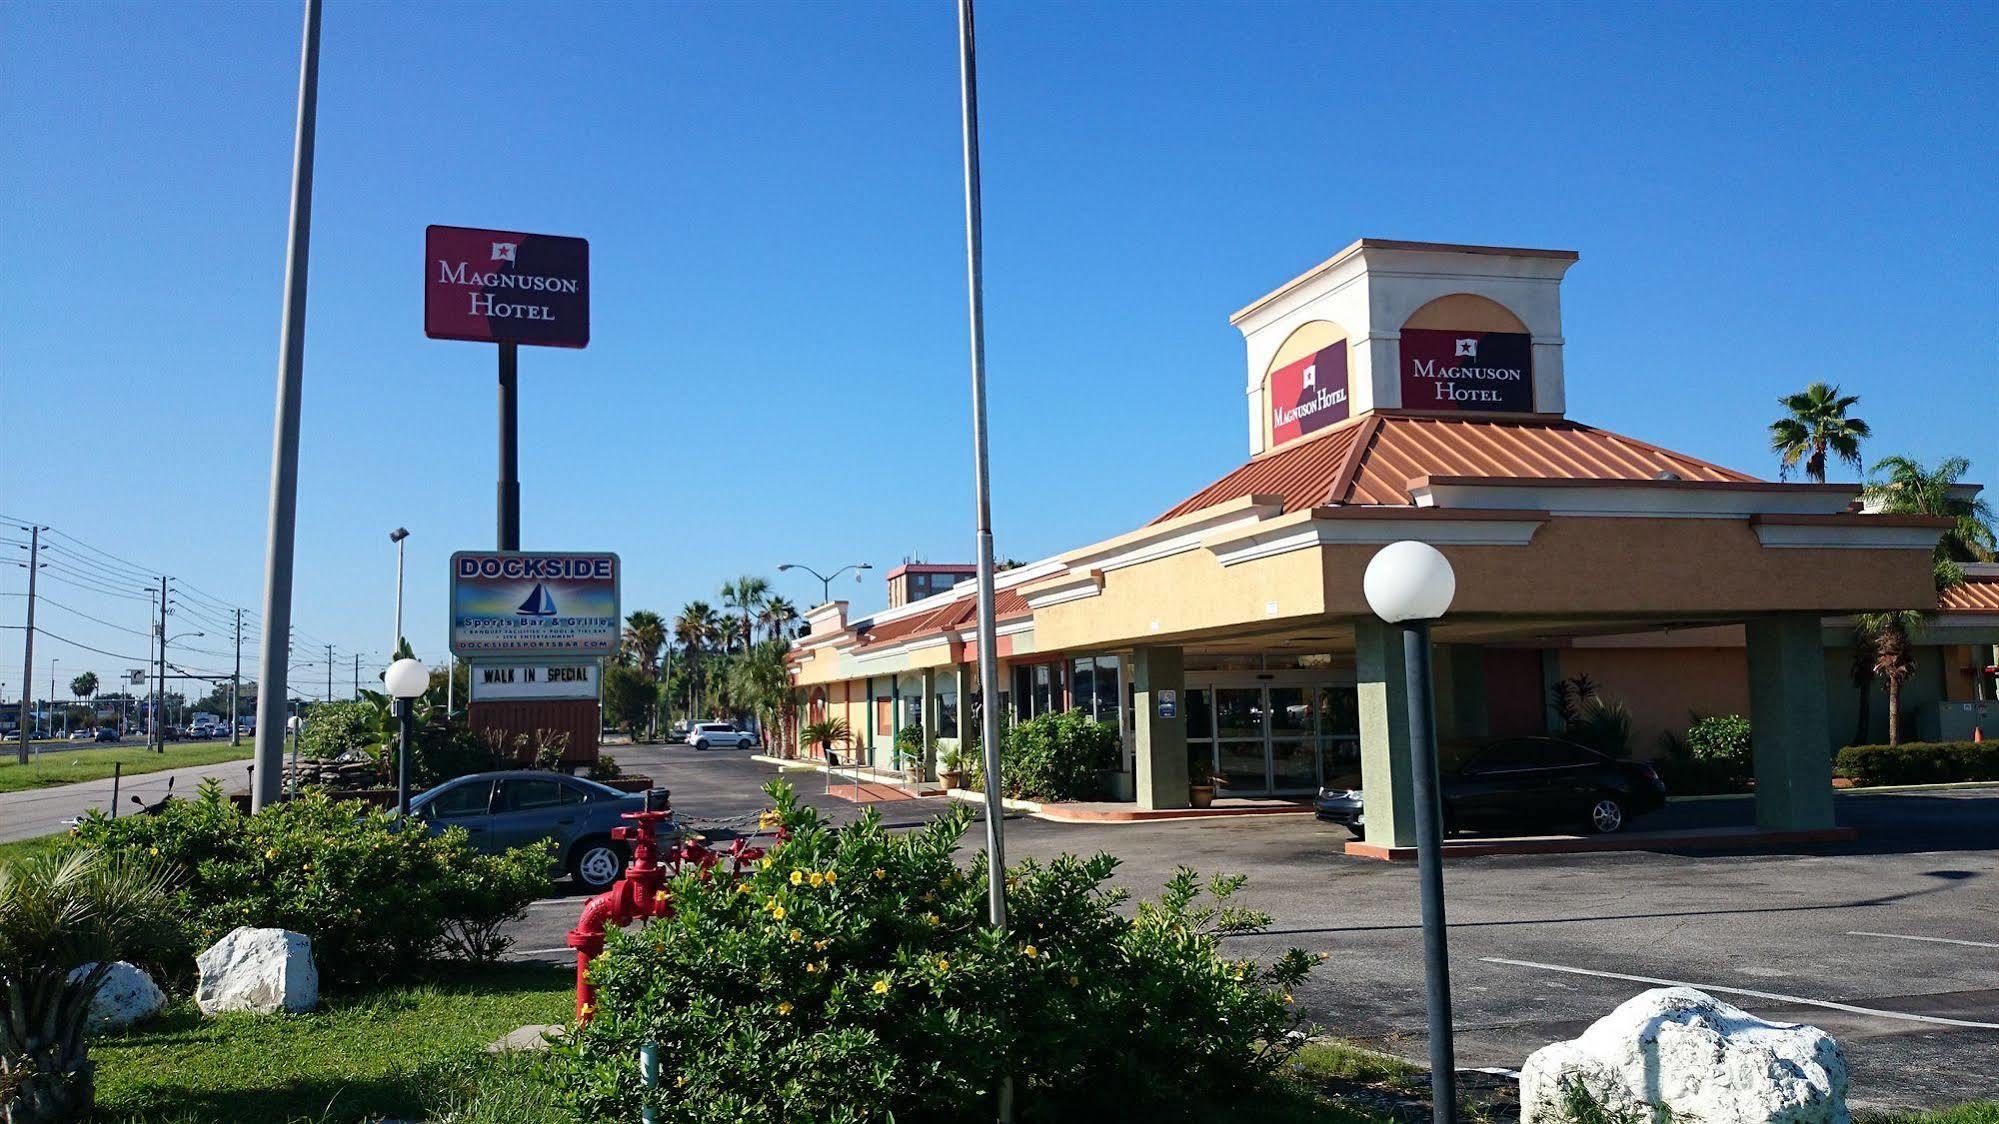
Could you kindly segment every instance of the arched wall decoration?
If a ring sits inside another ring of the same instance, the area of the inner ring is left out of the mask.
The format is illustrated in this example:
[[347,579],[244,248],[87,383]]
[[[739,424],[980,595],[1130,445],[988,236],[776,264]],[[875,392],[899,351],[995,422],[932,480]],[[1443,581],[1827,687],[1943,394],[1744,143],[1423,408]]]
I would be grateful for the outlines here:
[[1408,317],[1400,332],[1400,398],[1404,409],[1456,412],[1532,412],[1535,408],[1533,377],[1533,339],[1522,319],[1494,300],[1474,294],[1461,293],[1435,298]]
[[1263,446],[1267,451],[1346,419],[1350,414],[1350,365],[1348,333],[1339,325],[1325,319],[1300,324],[1281,345],[1266,370],[1263,383],[1262,406]]

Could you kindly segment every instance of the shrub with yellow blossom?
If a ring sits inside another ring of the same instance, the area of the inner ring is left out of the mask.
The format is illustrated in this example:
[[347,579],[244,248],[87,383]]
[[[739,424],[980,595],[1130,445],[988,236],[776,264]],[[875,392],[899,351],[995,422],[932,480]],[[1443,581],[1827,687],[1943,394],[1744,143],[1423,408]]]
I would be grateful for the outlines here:
[[[961,867],[957,850],[972,813],[957,807],[917,830],[891,834],[872,810],[850,827],[835,828],[779,781],[768,788],[787,834],[738,884],[680,874],[669,883],[673,915],[612,936],[591,970],[598,1010],[561,1055],[573,1098],[587,1119],[634,1119],[647,1101],[671,1124],[777,1124],[782,1120],[940,1122],[988,1118],[1002,1074],[1012,1076],[1021,1120],[1127,1119],[1140,1112],[1172,1119],[1246,1091],[1284,1062],[1298,1017],[1288,995],[1315,962],[1294,950],[1267,967],[1222,955],[1221,938],[1259,930],[1269,919],[1230,904],[1242,879],[1201,880],[1190,871],[1176,873],[1160,899],[1127,911],[1125,894],[1108,886],[1117,860],[1105,855],[1021,863],[1009,871],[1010,931],[997,933],[986,922],[984,855]],[[635,1059],[644,1042],[666,1043],[658,1085],[642,1086]]]

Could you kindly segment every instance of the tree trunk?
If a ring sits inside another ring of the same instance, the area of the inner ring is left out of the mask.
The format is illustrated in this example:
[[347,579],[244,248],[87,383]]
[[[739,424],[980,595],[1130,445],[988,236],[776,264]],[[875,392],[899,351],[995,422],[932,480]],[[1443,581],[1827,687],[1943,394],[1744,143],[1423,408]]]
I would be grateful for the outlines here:
[[1887,691],[1888,713],[1887,717],[1888,745],[1899,745],[1900,694],[1902,680],[1899,676],[1891,675],[1887,677]]
[[1859,694],[1855,734],[1851,744],[1858,745],[1868,744],[1871,733],[1871,693],[1873,684],[1870,682],[1859,686]]

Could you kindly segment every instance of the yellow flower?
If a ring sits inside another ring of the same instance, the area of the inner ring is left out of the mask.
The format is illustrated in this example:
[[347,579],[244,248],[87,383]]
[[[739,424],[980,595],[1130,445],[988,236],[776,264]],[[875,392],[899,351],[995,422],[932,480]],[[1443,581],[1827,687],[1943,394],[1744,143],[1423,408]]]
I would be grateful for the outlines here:
[[815,974],[818,970],[818,966],[816,963],[807,961],[805,968],[808,974]]
[[160,852],[158,847],[153,847],[149,850],[152,856],[158,856]]
[[1284,1001],[1288,1004],[1294,1003],[1293,995],[1288,991],[1283,994]]
[[1079,986],[1080,982],[1079,978],[1075,975],[1070,975],[1068,978],[1068,986],[1075,987]]
[[669,895],[667,891],[663,889],[656,892],[655,899],[658,902],[663,902],[667,900]]
[[789,880],[791,885],[796,886],[801,884],[804,880],[804,876],[802,872],[795,870],[790,874]]
[[792,1004],[788,1001],[781,1001],[776,1008],[777,1013],[781,1016],[787,1016],[792,1010]]
[[938,970],[941,972],[948,972],[950,969],[950,962],[945,959],[940,959],[937,963]]
[[269,849],[266,853],[267,860],[276,858],[277,854],[276,849]]
[[837,872],[830,870],[824,874],[825,882],[830,885],[837,883]]
[[826,939],[822,938],[813,942],[812,948],[816,951],[823,951],[830,943],[830,939]]
[[887,977],[881,977],[873,984],[872,989],[874,993],[879,995],[886,994],[890,989],[890,983]]
[[744,882],[738,882],[735,888],[735,892],[739,894],[750,892],[750,887],[748,883]]
[[875,868],[872,873],[873,877],[878,880],[885,878],[886,874],[885,870],[881,868]]
[[942,922],[938,915],[933,912],[925,915],[925,919],[927,923],[933,926],[939,925]]
[[1022,950],[1023,955],[1031,959],[1038,957],[1038,950],[1035,945],[1030,944],[1025,946]]
[[815,871],[810,876],[810,882],[813,887],[822,887],[825,883],[825,875]]
[[789,931],[788,937],[791,942],[799,942],[802,938],[802,932],[799,928],[794,928]]
[[582,1016],[587,1017],[594,1012],[595,1008],[594,1004],[586,1003],[580,1007],[579,1012]]
[[780,905],[776,905],[771,910],[771,914],[773,918],[780,921],[784,919],[786,915],[784,907]]
[[676,1087],[684,1087],[688,1081],[684,1074],[676,1076]]

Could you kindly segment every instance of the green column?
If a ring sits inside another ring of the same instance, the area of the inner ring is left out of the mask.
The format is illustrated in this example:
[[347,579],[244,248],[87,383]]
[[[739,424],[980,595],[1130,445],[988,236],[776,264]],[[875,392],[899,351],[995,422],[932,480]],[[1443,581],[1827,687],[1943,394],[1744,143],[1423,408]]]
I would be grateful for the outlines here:
[[[1132,660],[1135,749],[1135,794],[1138,805],[1145,809],[1184,808],[1190,805],[1185,713],[1186,704],[1183,653],[1179,647],[1141,647],[1134,650]],[[1162,692],[1170,692],[1172,716],[1161,716]]]
[[1357,683],[1363,789],[1365,796],[1365,833],[1368,841],[1393,846],[1414,846],[1416,841],[1412,768],[1410,754],[1407,688],[1402,631],[1371,616],[1355,620]]
[[1751,620],[1745,624],[1757,824],[1764,829],[1799,830],[1834,826],[1830,728],[1821,624],[1817,614],[1789,613]]
[[935,740],[938,735],[938,700],[935,668],[925,668],[922,672],[922,695],[920,707],[921,723],[923,730],[923,746],[920,766],[919,779],[935,779]]
[[961,752],[970,753],[973,739],[973,714],[972,699],[977,690],[977,669],[971,664],[962,664],[955,667],[957,692],[957,717],[955,733]]
[[876,701],[872,677],[868,677],[865,682],[865,693],[866,737],[863,754],[856,754],[857,759],[853,764],[865,764],[872,765],[874,756]]
[[1488,713],[1484,669],[1484,648],[1472,645],[1453,644],[1437,646],[1433,662],[1437,677],[1436,709],[1440,739],[1483,738],[1488,732]]

